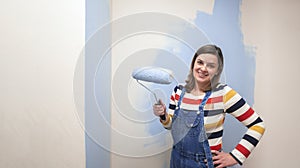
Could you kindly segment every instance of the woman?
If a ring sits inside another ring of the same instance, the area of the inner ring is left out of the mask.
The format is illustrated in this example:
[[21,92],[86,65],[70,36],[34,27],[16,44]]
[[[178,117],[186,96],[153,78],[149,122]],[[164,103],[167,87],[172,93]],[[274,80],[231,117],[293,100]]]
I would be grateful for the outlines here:
[[[223,55],[221,49],[214,45],[206,45],[198,49],[193,58],[191,64],[190,71],[187,78],[185,86],[176,86],[171,96],[168,112],[166,112],[166,106],[161,100],[159,105],[154,105],[153,109],[155,116],[165,115],[166,120],[160,120],[163,126],[167,129],[171,129],[174,145],[172,150],[170,168],[201,167],[215,167],[220,168],[234,165],[238,163],[242,165],[251,152],[255,147],[261,138],[265,130],[264,122],[259,116],[245,101],[239,94],[227,85],[219,83],[220,78],[223,68]],[[226,113],[230,114],[244,124],[248,129],[240,142],[231,152],[227,153],[222,151],[222,144],[223,126]]]

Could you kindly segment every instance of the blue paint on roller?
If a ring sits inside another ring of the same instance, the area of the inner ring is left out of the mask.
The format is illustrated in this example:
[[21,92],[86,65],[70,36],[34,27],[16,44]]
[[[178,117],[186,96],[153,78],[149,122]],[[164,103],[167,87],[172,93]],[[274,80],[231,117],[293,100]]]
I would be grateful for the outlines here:
[[135,69],[132,73],[132,76],[134,79],[143,81],[150,82],[158,84],[169,84],[176,79],[173,76],[172,71],[170,71],[170,70],[158,67],[141,67],[143,68],[139,68]]

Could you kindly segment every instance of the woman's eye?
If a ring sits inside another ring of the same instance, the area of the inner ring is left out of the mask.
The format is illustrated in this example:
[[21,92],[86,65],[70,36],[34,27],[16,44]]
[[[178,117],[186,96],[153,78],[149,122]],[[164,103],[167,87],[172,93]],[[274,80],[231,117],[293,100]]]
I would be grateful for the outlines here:
[[198,60],[197,63],[201,65],[203,65],[204,64],[202,60]]

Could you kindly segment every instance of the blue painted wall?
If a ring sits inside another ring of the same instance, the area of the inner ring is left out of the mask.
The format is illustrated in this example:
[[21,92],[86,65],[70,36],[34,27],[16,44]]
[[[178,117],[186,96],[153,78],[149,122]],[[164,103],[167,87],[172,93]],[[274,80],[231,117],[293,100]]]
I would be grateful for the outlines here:
[[[86,23],[85,30],[86,28],[85,63],[85,133],[86,155],[86,168],[99,168],[101,167],[106,168],[110,167],[110,154],[109,150],[110,146],[110,131],[104,123],[106,122],[110,122],[110,91],[110,78],[111,74],[110,69],[111,62],[109,56],[104,58],[103,54],[110,43],[110,37],[106,35],[111,33],[107,24],[110,20],[110,0],[86,0]],[[102,78],[96,80],[95,75],[100,62],[102,65],[103,71],[99,72]],[[99,105],[97,98],[101,99],[102,98],[96,95],[106,95],[105,102],[107,103]],[[100,88],[97,93],[94,89],[96,83],[102,83],[98,87]],[[101,113],[105,111],[108,113]]]

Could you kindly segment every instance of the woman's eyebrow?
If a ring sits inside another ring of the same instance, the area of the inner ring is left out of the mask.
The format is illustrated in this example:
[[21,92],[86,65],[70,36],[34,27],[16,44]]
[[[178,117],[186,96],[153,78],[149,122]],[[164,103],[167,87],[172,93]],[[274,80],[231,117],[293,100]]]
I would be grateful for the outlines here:
[[201,61],[207,64],[216,65],[218,64],[214,62],[207,62],[200,58],[197,58],[196,62],[197,61]]
[[207,62],[207,64],[216,65],[218,63],[212,62]]

